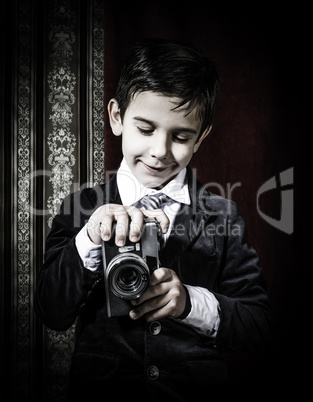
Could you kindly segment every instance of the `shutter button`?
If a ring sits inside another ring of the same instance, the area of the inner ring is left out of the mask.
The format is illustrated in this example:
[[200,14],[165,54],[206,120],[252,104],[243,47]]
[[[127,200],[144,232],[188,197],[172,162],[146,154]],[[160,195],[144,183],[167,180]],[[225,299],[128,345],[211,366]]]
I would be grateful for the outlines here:
[[155,321],[151,323],[149,327],[149,332],[153,335],[158,335],[161,331],[161,324],[157,321]]
[[156,380],[159,376],[159,370],[157,366],[153,365],[149,366],[147,370],[147,374],[150,380]]

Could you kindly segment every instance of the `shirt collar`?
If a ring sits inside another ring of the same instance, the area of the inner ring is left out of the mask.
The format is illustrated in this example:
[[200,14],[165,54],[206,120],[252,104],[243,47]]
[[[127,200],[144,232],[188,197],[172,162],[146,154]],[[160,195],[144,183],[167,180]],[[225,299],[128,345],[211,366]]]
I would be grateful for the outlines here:
[[[160,193],[160,190],[158,190],[146,187],[141,183],[137,179],[128,166],[124,157],[117,172],[117,185],[123,205],[131,205],[146,195]],[[191,202],[188,188],[188,184],[186,180],[186,168],[185,168],[177,174],[166,186],[162,188],[161,192],[167,195],[175,201],[179,203],[190,205]]]

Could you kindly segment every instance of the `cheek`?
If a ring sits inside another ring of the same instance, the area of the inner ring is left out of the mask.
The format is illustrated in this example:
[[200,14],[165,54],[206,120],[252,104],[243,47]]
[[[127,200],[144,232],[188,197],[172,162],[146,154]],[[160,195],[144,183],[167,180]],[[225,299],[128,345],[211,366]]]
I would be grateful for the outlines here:
[[187,164],[190,160],[193,154],[193,148],[191,147],[187,147],[175,147],[175,149],[173,149],[173,154],[177,162],[179,162],[183,164]]
[[136,138],[136,136],[128,132],[126,132],[122,134],[122,147],[123,153],[135,154],[139,152],[143,145],[143,142]]

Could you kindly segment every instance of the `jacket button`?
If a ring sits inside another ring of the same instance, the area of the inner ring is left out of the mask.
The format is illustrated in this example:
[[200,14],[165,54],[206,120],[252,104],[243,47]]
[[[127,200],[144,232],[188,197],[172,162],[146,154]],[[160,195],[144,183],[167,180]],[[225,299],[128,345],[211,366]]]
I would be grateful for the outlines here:
[[153,335],[158,335],[161,331],[161,324],[157,321],[155,321],[151,323],[149,327],[149,332]]
[[159,376],[159,370],[157,366],[153,365],[152,365],[148,367],[147,372],[148,378],[151,380],[156,380]]

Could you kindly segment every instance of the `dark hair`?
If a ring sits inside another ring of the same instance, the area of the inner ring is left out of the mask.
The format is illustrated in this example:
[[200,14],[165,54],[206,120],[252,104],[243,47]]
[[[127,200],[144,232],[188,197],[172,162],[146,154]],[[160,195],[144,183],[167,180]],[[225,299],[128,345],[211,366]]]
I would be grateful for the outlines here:
[[116,95],[116,99],[119,104],[121,117],[123,118],[126,110],[132,98],[137,93],[147,91],[151,91],[163,94],[164,96],[176,97],[181,100],[174,109],[185,106],[187,115],[195,108],[197,108],[198,116],[202,123],[201,133],[206,128],[212,125],[213,121],[218,89],[218,76],[213,62],[203,56],[199,49],[192,45],[158,39],[147,39],[136,44],[131,50],[129,56],[124,65],[118,85]]

